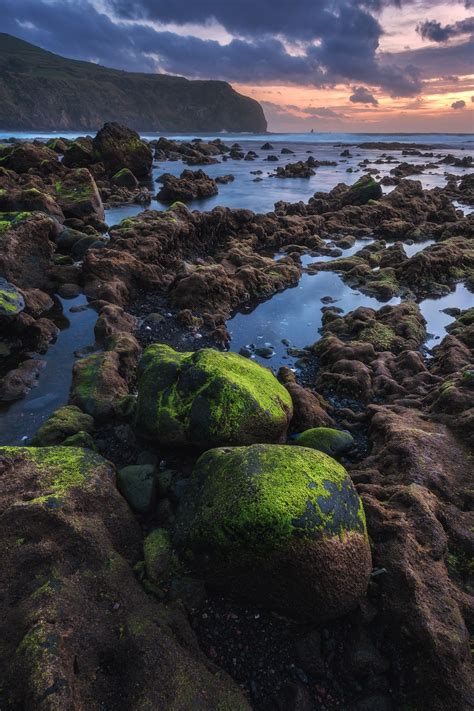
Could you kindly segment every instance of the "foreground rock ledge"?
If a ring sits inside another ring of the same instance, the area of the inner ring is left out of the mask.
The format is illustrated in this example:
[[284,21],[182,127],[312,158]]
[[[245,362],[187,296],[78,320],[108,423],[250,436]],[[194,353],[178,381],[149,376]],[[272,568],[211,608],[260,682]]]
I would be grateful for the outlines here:
[[142,556],[140,531],[128,507],[115,489],[113,467],[100,457],[86,450],[68,447],[24,448],[0,447],[0,562],[3,573],[0,583],[0,679],[0,705],[2,709],[95,710],[156,709],[160,711],[219,708],[245,711],[250,708],[241,693],[228,678],[205,660],[181,612],[152,602],[135,578],[131,566]]

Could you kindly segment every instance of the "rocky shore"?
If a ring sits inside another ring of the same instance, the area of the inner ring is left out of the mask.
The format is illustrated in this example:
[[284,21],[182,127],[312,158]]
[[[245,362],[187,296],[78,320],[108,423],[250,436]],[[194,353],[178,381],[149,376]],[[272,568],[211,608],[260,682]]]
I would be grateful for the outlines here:
[[[265,144],[253,151],[215,141],[145,141],[123,125],[107,124],[93,137],[26,142],[11,140],[0,146],[0,417],[34,390],[59,329],[53,315],[55,295],[88,297],[82,308],[96,314],[93,345],[78,343],[68,402],[45,416],[38,430],[19,447],[3,429],[0,441],[1,615],[0,624],[0,708],[64,709],[261,710],[441,711],[474,707],[470,650],[474,618],[473,584],[474,307],[453,308],[446,334],[432,350],[421,301],[453,293],[459,284],[474,293],[474,214],[458,207],[474,205],[473,160],[426,147],[381,145],[384,177],[361,155],[357,179],[298,202],[279,201],[268,213],[219,206],[207,212],[189,209],[186,203],[216,195],[233,180],[231,165],[273,157],[283,163],[264,180],[305,178],[335,163],[318,157],[294,160],[293,151]],[[265,301],[299,284],[303,276],[327,274],[381,303],[344,311],[331,296],[322,299],[320,338],[297,350],[287,342],[288,366],[271,369],[256,362],[256,355],[272,364],[272,345],[253,344],[233,353],[228,321],[238,310]],[[413,177],[434,165],[447,170],[444,185],[427,190]],[[138,214],[108,226],[106,209],[124,204],[140,206]],[[157,163],[184,163],[178,174],[162,172],[155,195],[152,168]],[[429,245],[411,254],[406,248],[429,240]],[[339,156],[342,165],[352,156],[347,148]],[[205,174],[218,162],[219,174]]]

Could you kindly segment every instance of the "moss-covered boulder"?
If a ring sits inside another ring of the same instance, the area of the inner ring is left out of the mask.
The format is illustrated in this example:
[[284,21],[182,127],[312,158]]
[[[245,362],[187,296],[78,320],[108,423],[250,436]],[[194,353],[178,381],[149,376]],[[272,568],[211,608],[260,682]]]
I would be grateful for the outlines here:
[[113,175],[111,179],[111,183],[119,187],[124,187],[132,189],[138,187],[138,181],[132,171],[127,168],[122,168]]
[[365,175],[360,178],[344,192],[341,198],[342,205],[363,205],[367,203],[371,200],[377,200],[381,198],[383,194],[381,186],[371,175]]
[[44,145],[39,145],[28,142],[21,142],[7,149],[7,153],[0,158],[0,166],[20,174],[26,173],[31,169],[37,171],[49,169],[56,170],[58,166],[58,158],[56,154]]
[[167,345],[155,344],[146,349],[138,366],[138,393],[136,427],[140,434],[165,445],[191,445],[204,449],[225,444],[249,444],[257,442],[283,442],[292,412],[291,396],[270,371],[243,357],[231,352],[223,353],[208,348],[192,353],[178,353]]
[[337,457],[349,451],[354,443],[354,439],[349,432],[326,427],[317,427],[305,431],[299,434],[295,438],[295,443],[300,446],[307,447],[323,452],[328,455],[333,457]]
[[70,398],[70,402],[94,418],[105,419],[112,415],[115,411],[116,403],[128,393],[128,386],[119,371],[120,364],[118,354],[114,351],[105,351],[107,352],[90,355],[76,362],[73,369],[73,380]]
[[58,409],[42,424],[33,437],[31,442],[34,447],[41,447],[60,444],[66,439],[73,436],[82,431],[86,433],[92,432],[94,427],[94,421],[92,417],[73,405],[68,405]]
[[153,158],[152,151],[148,144],[144,142],[136,132],[120,124],[111,122],[104,125],[93,140],[93,146],[96,158],[103,163],[107,171],[114,173],[123,168],[127,168],[138,178],[150,176]]
[[79,168],[69,171],[61,180],[56,180],[54,184],[55,197],[66,218],[74,218],[82,220],[93,218],[100,222],[104,220],[104,209],[98,189],[94,179],[88,169],[84,168]]
[[9,319],[19,314],[24,309],[25,303],[22,295],[13,284],[9,283],[6,279],[0,277],[0,318],[5,317]]
[[302,617],[321,621],[342,615],[351,610],[365,593],[371,568],[371,559],[362,504],[348,475],[343,467],[325,454],[307,448],[276,445],[253,445],[248,447],[222,448],[207,451],[197,462],[188,488],[179,509],[174,534],[174,543],[191,565],[211,584],[226,591]]
[[71,168],[87,167],[94,162],[94,154],[92,144],[92,139],[83,137],[75,141],[64,151],[63,164]]

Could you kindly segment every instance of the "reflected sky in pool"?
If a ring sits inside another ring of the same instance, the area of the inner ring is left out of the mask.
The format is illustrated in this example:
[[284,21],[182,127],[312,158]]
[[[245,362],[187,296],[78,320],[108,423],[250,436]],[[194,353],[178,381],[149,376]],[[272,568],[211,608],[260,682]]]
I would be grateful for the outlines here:
[[74,351],[94,344],[94,326],[97,319],[96,311],[88,309],[71,313],[70,309],[88,304],[84,294],[72,299],[63,299],[56,296],[56,303],[51,312],[45,315],[53,320],[60,329],[57,339],[49,348],[46,356],[37,356],[45,361],[45,366],[40,374],[37,386],[32,388],[25,398],[11,403],[0,404],[0,418],[1,442],[13,445],[24,444],[53,411],[67,402],[72,379],[72,369],[76,359]]

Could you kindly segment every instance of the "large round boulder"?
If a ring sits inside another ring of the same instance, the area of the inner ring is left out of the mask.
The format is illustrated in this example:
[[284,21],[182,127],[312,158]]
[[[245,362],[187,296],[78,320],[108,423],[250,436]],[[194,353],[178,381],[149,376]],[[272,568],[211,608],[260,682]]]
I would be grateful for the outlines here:
[[167,345],[156,344],[146,348],[138,368],[138,395],[136,424],[137,430],[141,435],[165,445],[192,445],[204,450],[224,444],[252,444],[256,442],[279,442],[284,441],[292,410],[291,396],[269,370],[243,357],[231,352],[222,353],[212,349],[204,349],[191,353],[178,353]]
[[246,447],[212,449],[198,460],[178,512],[173,543],[195,570],[205,577],[208,583],[229,593],[279,609],[292,615],[320,622],[340,616],[354,608],[366,591],[371,569],[371,558],[362,503],[345,469],[327,455],[309,448],[259,444]]

